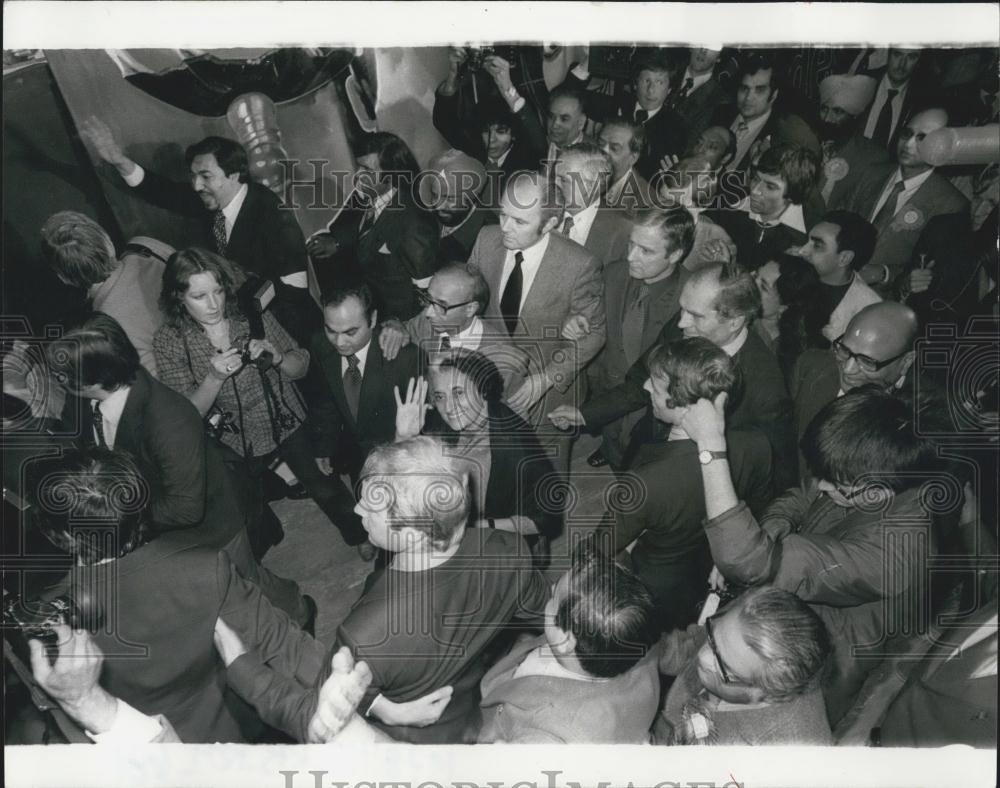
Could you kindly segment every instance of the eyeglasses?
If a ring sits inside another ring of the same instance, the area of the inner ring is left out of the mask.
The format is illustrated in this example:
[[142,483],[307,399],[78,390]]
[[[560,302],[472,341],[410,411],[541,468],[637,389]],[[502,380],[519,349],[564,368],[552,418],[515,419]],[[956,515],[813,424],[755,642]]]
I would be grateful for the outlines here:
[[871,373],[877,372],[905,355],[910,351],[906,350],[888,359],[880,361],[863,354],[857,354],[850,350],[843,342],[843,335],[832,342],[832,349],[838,361],[845,363],[853,358],[860,368],[865,371]]
[[729,684],[734,683],[725,667],[718,650],[713,631],[713,620],[718,614],[706,618],[705,623],[705,628],[708,642],[720,671],[724,684]]
[[435,300],[431,297],[426,289],[420,288],[415,288],[418,299],[422,307],[433,306],[438,313],[445,314],[450,310],[473,303],[475,303],[475,299],[470,300],[456,304],[449,305]]

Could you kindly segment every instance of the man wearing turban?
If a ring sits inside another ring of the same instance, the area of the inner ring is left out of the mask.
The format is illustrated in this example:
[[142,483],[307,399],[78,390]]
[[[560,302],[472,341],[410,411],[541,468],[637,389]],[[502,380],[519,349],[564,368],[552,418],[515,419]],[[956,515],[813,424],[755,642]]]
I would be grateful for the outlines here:
[[823,158],[819,183],[820,192],[828,207],[832,209],[843,207],[843,201],[850,192],[859,175],[869,167],[887,162],[889,158],[886,149],[862,135],[861,121],[873,98],[877,86],[876,79],[862,75],[830,75],[820,83],[820,123],[817,131],[821,142]]

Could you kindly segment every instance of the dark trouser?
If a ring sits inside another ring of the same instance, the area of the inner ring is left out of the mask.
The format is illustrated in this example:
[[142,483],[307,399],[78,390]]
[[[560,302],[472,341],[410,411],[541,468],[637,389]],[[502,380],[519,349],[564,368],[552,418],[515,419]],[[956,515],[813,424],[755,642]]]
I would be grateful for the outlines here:
[[664,632],[684,628],[697,620],[700,607],[708,592],[707,579],[712,567],[711,557],[706,543],[703,547],[679,553],[668,562],[651,563],[643,559],[638,545],[631,554],[632,569],[653,597],[658,621]]
[[340,531],[346,543],[353,546],[365,542],[368,536],[361,523],[361,518],[353,511],[356,503],[353,494],[337,475],[326,476],[318,469],[307,426],[301,426],[281,443],[277,455],[285,461],[316,503],[327,517]]

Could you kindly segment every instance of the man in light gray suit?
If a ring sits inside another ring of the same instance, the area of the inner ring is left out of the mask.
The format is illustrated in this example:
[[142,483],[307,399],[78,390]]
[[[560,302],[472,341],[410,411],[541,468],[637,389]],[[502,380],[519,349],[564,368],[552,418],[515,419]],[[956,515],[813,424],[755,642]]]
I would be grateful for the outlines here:
[[[529,374],[524,383],[506,397],[509,405],[528,419],[542,434],[543,442],[558,452],[556,466],[568,469],[570,440],[547,425],[545,415],[561,403],[578,407],[583,401],[585,378],[579,374],[606,342],[606,320],[603,284],[598,260],[586,249],[558,233],[553,233],[563,214],[563,197],[558,187],[538,173],[521,172],[510,178],[500,203],[500,225],[482,228],[468,262],[481,270],[492,292],[485,316],[502,319],[514,345],[527,353]],[[590,330],[577,341],[562,339],[562,329],[569,316],[585,316]]]

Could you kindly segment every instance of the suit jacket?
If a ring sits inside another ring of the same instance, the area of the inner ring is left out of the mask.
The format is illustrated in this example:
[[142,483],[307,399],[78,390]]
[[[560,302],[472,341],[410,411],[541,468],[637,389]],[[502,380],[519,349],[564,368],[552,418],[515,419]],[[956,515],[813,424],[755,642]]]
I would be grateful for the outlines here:
[[[484,329],[478,346],[475,350],[493,361],[503,377],[505,395],[517,390],[528,375],[528,354],[513,344],[502,320],[479,317]],[[439,351],[440,339],[434,334],[429,320],[423,311],[406,322],[405,326],[411,341],[423,350],[429,358]]]
[[[559,404],[579,402],[582,398],[574,384],[581,370],[595,356],[605,342],[606,326],[603,284],[597,259],[586,249],[557,233],[549,233],[548,245],[536,276],[520,310],[518,327],[511,342],[529,355],[529,374],[546,373],[553,385],[536,410],[543,415]],[[481,231],[469,261],[479,267],[490,286],[491,298],[486,315],[500,321],[501,280],[507,252],[498,226],[487,226]],[[584,315],[590,324],[591,333],[574,343],[561,338],[562,326],[569,315]]]
[[[968,212],[969,202],[949,181],[937,172],[933,172],[884,227],[876,227],[878,235],[870,265],[885,265],[890,271],[890,283],[910,260],[922,232],[929,220],[935,216]],[[845,202],[847,208],[868,220],[884,188],[897,169],[897,164],[888,162],[880,166],[870,168],[861,176]],[[892,286],[888,284],[874,288],[882,295],[887,295]]]
[[[666,155],[681,155],[686,148],[687,136],[684,120],[665,102],[658,112],[643,123],[647,139],[647,148],[634,167],[649,182],[660,169],[659,161]],[[635,94],[631,91],[615,96],[608,96],[592,91],[585,91],[588,104],[587,113],[590,118],[602,123],[610,118],[620,118],[633,119],[636,102]],[[586,90],[586,84],[570,71],[563,84],[577,89]]]
[[[744,344],[732,359],[739,370],[741,379],[738,389],[731,394],[726,429],[758,430],[768,438],[775,460],[775,489],[779,492],[796,481],[795,465],[796,458],[791,419],[791,404],[778,361],[757,333],[751,329]],[[646,348],[641,358],[629,368],[623,383],[583,405],[581,409],[588,429],[596,429],[633,411],[649,406],[649,398],[643,387],[648,375],[646,360],[650,348]],[[654,344],[668,343],[682,337],[675,318],[665,324]],[[651,414],[644,419],[647,433],[652,424]],[[637,429],[645,427],[641,422]]]
[[[626,342],[624,320],[627,290],[631,280],[627,259],[620,259],[607,266],[604,276],[607,317],[607,341],[592,367],[592,379],[600,391],[607,391],[623,383],[628,370],[639,359],[628,354],[626,345],[633,346],[631,341]],[[689,275],[682,265],[677,265],[668,282],[648,306],[648,319],[642,329],[638,344],[641,353],[653,345],[664,325],[678,313],[680,292]]]
[[311,344],[311,355],[316,373],[322,379],[316,385],[323,393],[314,404],[312,415],[316,456],[337,456],[355,473],[375,445],[394,441],[395,433],[395,385],[404,393],[409,380],[422,374],[423,363],[420,350],[412,345],[401,348],[395,359],[387,361],[382,354],[378,339],[380,331],[376,328],[371,339],[362,380],[357,419],[352,416],[344,393],[341,357],[323,334],[316,334]]
[[[234,224],[227,246],[226,255],[247,271],[278,282],[280,277],[307,270],[307,256],[303,235],[292,210],[282,208],[278,197],[266,187],[250,181],[247,195]],[[212,230],[214,214],[206,209],[201,200],[188,184],[173,182],[146,169],[144,179],[135,189],[136,193],[147,201],[174,212],[202,220],[202,233],[201,244],[214,251],[216,247]]]
[[[722,107],[732,103],[732,97],[722,86],[714,76],[692,91],[682,100],[674,104],[674,109],[685,123],[687,133],[685,150],[690,149],[696,142],[701,133],[711,126],[714,117]],[[672,92],[678,91],[683,81],[684,70],[679,72]]]
[[[827,404],[835,399],[840,388],[839,371],[831,350],[808,349],[801,354],[794,364],[789,380],[789,386],[793,404],[793,421],[796,439],[796,445],[800,443],[806,429],[818,412]],[[809,473],[800,449],[799,453],[800,477],[804,478]]]
[[[726,169],[733,170],[749,170],[750,163],[749,158],[753,152],[753,148],[758,142],[762,144],[769,140],[771,146],[782,145],[790,145],[807,148],[818,155],[821,153],[821,147],[815,134],[806,122],[797,115],[773,108],[770,115],[755,137],[742,161],[730,162]],[[739,113],[734,105],[722,105],[717,109],[711,125],[719,125],[730,129]]]
[[414,289],[414,281],[429,278],[437,270],[440,235],[437,221],[433,213],[420,208],[403,187],[370,227],[363,229],[355,241],[354,252],[362,273],[375,292],[381,321],[392,316],[405,320],[417,313],[419,305]]
[[626,217],[625,211],[619,208],[603,207],[598,207],[596,216],[583,246],[596,257],[601,269],[613,261],[624,258],[627,254],[631,230],[631,224]]
[[498,661],[482,679],[480,704],[483,720],[478,743],[606,743],[639,744],[647,742],[649,729],[657,711],[659,692],[659,678],[655,656],[648,655],[622,674],[602,681],[535,675],[513,676],[530,651],[546,645],[545,635],[519,640],[507,655]]
[[106,623],[93,636],[105,655],[101,686],[147,715],[164,714],[182,741],[190,743],[242,742],[260,723],[236,698],[226,692],[226,670],[217,653],[213,638],[216,619],[222,617],[260,659],[279,666],[287,673],[305,680],[319,672],[326,649],[300,647],[305,637],[284,613],[273,608],[256,585],[241,578],[225,553],[196,544],[188,530],[160,535],[144,546],[112,562],[76,568],[54,592],[72,592],[78,600],[89,593],[89,603],[102,611]]
[[817,187],[829,210],[842,209],[847,197],[855,187],[858,181],[869,168],[885,164],[890,158],[886,149],[865,137],[860,132],[853,135],[840,149],[835,151],[821,169]]
[[[929,96],[927,90],[921,90],[921,82],[924,80],[911,78],[907,86],[899,116],[896,125],[892,128],[888,142],[887,151],[895,152],[900,132],[915,108],[922,106]],[[887,66],[883,66],[876,69],[864,69],[861,73],[876,80],[876,92],[887,70]],[[868,122],[871,113],[874,109],[874,97],[873,101],[860,120],[862,133]]]

